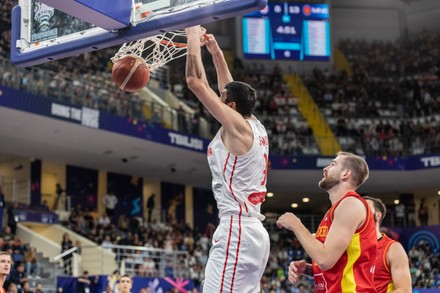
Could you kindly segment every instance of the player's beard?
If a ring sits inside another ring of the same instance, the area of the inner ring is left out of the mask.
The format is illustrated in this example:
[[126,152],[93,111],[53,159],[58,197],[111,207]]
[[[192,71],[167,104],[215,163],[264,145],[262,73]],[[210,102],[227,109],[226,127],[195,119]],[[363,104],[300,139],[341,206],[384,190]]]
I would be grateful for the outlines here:
[[331,189],[340,183],[339,174],[337,175],[339,176],[329,176],[327,173],[327,176],[322,179],[321,180],[319,183],[319,187],[324,190],[327,191]]

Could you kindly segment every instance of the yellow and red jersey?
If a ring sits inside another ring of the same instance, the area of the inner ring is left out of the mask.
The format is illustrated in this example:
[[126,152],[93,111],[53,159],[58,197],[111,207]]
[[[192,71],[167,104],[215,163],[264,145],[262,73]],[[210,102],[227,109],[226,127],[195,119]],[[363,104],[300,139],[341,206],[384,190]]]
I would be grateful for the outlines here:
[[395,289],[392,279],[390,267],[386,255],[390,247],[395,241],[384,234],[383,234],[382,238],[378,241],[377,254],[375,269],[375,286],[378,293],[384,293],[389,292]]
[[348,193],[330,208],[319,225],[315,238],[324,243],[333,221],[335,210],[342,200],[351,196],[356,198],[362,201],[366,207],[367,213],[366,219],[362,226],[356,230],[354,235],[346,250],[332,268],[323,272],[316,263],[312,262],[315,285],[315,293],[328,292],[328,293],[335,292],[376,292],[374,285],[374,275],[377,247],[377,240],[376,229],[372,213],[366,201],[355,192],[353,191]]

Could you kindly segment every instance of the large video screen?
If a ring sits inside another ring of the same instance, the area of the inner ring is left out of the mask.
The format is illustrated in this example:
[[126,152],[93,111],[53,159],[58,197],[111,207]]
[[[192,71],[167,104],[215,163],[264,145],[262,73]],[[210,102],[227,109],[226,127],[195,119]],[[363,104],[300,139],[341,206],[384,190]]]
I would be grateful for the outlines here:
[[289,2],[270,2],[264,9],[244,15],[242,19],[243,53],[245,58],[254,59],[281,60],[290,60],[329,61],[331,56],[330,28],[329,15],[329,4],[312,4]]

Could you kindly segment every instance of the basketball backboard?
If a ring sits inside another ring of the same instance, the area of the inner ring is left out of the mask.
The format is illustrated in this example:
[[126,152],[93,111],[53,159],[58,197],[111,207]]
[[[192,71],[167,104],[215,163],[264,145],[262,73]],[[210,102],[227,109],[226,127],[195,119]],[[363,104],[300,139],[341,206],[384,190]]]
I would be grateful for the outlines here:
[[11,59],[14,64],[21,66],[30,66],[113,46],[159,34],[195,25],[203,24],[240,15],[263,8],[267,4],[267,0],[118,0],[109,1],[89,0],[65,0],[61,1],[49,0],[19,0],[19,4],[13,8],[12,13]]

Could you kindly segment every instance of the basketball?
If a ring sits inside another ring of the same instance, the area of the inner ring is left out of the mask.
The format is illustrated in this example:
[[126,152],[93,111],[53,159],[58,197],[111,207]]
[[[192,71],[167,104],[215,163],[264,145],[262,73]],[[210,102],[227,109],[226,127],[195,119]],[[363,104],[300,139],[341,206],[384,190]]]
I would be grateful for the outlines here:
[[126,56],[116,61],[113,66],[112,71],[112,78],[116,85],[121,89],[127,92],[135,92],[141,89],[149,82],[150,72],[148,67],[144,60],[140,57],[134,56]]

